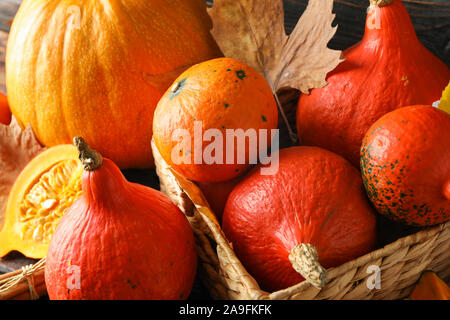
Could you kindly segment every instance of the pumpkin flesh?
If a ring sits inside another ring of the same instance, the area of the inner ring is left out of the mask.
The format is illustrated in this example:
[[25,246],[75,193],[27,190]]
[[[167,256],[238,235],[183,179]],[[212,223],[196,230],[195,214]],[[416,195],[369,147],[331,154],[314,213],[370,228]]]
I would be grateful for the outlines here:
[[37,259],[45,257],[51,237],[60,219],[71,205],[81,194],[81,177],[82,169],[81,164],[77,158],[77,150],[71,145],[61,145],[49,149],[40,154],[30,162],[20,174],[10,192],[7,205],[5,222],[0,233],[0,257],[13,250],[19,251],[27,257]]

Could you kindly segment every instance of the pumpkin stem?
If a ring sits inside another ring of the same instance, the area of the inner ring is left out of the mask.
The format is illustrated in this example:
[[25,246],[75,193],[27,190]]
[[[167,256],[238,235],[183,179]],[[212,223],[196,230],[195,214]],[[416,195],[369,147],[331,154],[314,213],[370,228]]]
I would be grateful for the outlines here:
[[283,108],[278,96],[276,92],[274,91],[273,90],[273,95],[275,99],[276,103],[284,122],[287,128],[292,144],[294,144],[297,142],[298,138],[298,137],[294,132],[291,127]]
[[90,148],[86,141],[81,137],[74,137],[73,140],[74,145],[78,148],[79,158],[83,166],[84,170],[89,171],[94,171],[102,165],[102,156],[96,151]]
[[292,264],[293,268],[305,278],[309,282],[314,286],[318,288],[323,288],[326,283],[326,271],[320,264],[318,260],[318,256],[317,249],[311,244],[303,244],[303,243],[294,247],[291,251],[289,258]]
[[370,5],[373,6],[382,7],[390,5],[393,1],[394,0],[370,0]]

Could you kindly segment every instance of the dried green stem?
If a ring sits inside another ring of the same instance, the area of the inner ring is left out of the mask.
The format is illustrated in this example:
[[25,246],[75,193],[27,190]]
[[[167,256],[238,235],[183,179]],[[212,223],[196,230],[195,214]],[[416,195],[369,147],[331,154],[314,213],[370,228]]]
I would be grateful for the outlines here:
[[309,244],[299,244],[292,249],[290,254],[289,259],[292,264],[293,268],[299,273],[310,283],[314,286],[318,288],[323,288],[326,283],[326,271],[320,264],[318,258],[318,254],[316,249],[313,245]]
[[102,156],[96,151],[90,148],[84,139],[80,137],[76,137],[72,139],[74,144],[77,148],[79,153],[79,158],[83,166],[84,170],[90,171],[94,171],[102,165]]

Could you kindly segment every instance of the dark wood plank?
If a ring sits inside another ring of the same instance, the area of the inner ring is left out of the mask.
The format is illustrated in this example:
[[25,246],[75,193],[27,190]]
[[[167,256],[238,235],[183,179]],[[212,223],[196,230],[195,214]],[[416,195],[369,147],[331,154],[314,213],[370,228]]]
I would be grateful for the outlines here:
[[31,259],[27,258],[18,252],[12,252],[3,258],[0,258],[0,274],[10,272],[19,269],[24,266],[27,265],[36,263],[39,260]]
[[1,0],[0,5],[0,30],[7,31],[9,31],[10,27],[9,23],[13,18],[21,2],[21,0]]
[[[415,28],[419,40],[431,51],[450,67],[450,0],[402,0],[407,9]],[[339,26],[336,34],[329,44],[330,48],[342,50],[347,48],[361,40],[364,31],[366,12],[370,0],[334,0],[334,7],[333,12],[337,15],[334,22]],[[306,7],[308,0],[284,0],[285,8],[285,19],[287,32],[291,31]]]
[[6,94],[6,90],[5,71],[5,64],[6,46],[8,37],[8,33],[0,30],[0,91],[4,94]]

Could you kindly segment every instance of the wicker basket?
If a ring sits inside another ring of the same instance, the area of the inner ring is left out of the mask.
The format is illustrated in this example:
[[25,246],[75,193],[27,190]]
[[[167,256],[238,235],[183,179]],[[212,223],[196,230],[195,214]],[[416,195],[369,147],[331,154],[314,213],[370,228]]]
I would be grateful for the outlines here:
[[[200,262],[199,274],[214,299],[244,299],[248,300],[271,299],[398,299],[408,296],[423,271],[428,270],[435,271],[440,277],[447,279],[450,275],[450,221],[400,239],[382,248],[339,266],[327,270],[327,285],[320,290],[306,281],[286,289],[270,293],[261,290],[257,282],[246,270],[235,254],[230,244],[223,233],[219,224],[198,187],[171,169],[162,158],[152,140],[152,147],[162,192],[169,196],[186,215],[196,236],[196,241]],[[374,286],[377,267],[379,271],[379,286]]]

